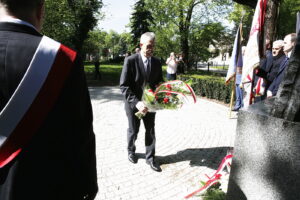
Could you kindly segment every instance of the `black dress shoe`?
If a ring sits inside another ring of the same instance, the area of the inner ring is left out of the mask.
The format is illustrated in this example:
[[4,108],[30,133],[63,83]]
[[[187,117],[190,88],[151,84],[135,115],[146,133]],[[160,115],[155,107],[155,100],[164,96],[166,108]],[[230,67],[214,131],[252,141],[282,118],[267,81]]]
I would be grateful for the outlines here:
[[239,111],[240,108],[233,108],[232,111],[237,111],[235,112]]
[[130,153],[132,154],[128,154],[128,160],[133,163],[136,164],[138,160],[136,156],[137,155]]
[[157,162],[151,161],[149,162],[147,161],[146,160],[146,164],[150,165],[151,169],[157,172],[161,172],[162,170],[159,165],[160,164],[155,163]]

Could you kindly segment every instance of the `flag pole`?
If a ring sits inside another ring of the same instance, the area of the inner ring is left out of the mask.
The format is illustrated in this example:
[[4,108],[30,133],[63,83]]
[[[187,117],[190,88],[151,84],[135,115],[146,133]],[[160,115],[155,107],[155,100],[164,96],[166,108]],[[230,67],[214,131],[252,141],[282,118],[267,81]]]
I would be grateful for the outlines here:
[[233,80],[234,82],[232,85],[231,97],[230,101],[230,105],[229,118],[231,118],[232,109],[234,96],[235,94],[235,75]]
[[[236,73],[238,72],[235,72],[233,81],[234,81],[232,85],[231,95],[230,104],[229,118],[231,119],[232,113],[233,101],[235,93]],[[244,17],[245,13],[244,9],[243,11],[242,9],[242,15],[241,20],[239,26],[240,37],[239,44],[238,43],[239,48],[241,47],[241,43],[243,39],[242,34],[242,21]],[[240,56],[242,55],[237,55]]]

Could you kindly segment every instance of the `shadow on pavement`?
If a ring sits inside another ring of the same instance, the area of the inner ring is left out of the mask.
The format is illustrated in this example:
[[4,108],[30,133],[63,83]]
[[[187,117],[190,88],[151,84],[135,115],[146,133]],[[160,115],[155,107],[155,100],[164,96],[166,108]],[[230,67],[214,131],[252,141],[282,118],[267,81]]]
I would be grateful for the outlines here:
[[[190,163],[189,163],[191,167],[198,166],[205,166],[209,168],[217,170],[222,161],[222,160],[232,148],[233,147],[216,147],[214,148],[210,148],[188,149],[184,150],[171,155],[165,156],[157,156],[155,157],[157,161],[158,161],[160,165],[170,164],[185,161],[190,161]],[[139,160],[140,159],[145,159],[145,154],[141,153],[135,153]]]
[[100,99],[104,101],[102,103],[108,102],[112,100],[117,101],[123,101],[124,99],[124,98],[121,93],[120,90],[113,90],[110,88],[109,87],[107,88],[104,87],[100,89],[96,87],[90,87],[89,90],[90,95],[91,99]]
[[208,148],[188,149],[184,150],[171,155],[165,156],[158,156],[156,157],[158,161],[161,165],[175,163],[185,161],[190,161],[190,163],[189,163],[191,167],[196,166],[205,166],[216,170],[219,166],[222,161],[222,159],[226,156],[228,151],[232,149],[232,147],[216,147],[212,148]]

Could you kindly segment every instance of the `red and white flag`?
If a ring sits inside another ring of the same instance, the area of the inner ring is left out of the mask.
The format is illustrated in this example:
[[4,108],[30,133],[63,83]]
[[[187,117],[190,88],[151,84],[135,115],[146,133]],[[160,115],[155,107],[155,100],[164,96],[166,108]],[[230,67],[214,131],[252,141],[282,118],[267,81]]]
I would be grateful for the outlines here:
[[47,115],[52,108],[56,101],[73,65],[77,53],[44,35],[41,41],[23,78],[10,99],[0,113],[0,168],[4,167],[18,155],[43,123]]
[[244,98],[244,107],[246,107],[252,104],[253,96],[254,98],[253,89],[253,69],[257,66],[258,66],[260,62],[260,58],[262,57],[263,53],[262,54],[263,48],[263,31],[264,21],[267,4],[267,0],[258,0],[255,12],[253,19],[249,38],[245,51],[243,63],[242,82],[244,90],[245,95]]

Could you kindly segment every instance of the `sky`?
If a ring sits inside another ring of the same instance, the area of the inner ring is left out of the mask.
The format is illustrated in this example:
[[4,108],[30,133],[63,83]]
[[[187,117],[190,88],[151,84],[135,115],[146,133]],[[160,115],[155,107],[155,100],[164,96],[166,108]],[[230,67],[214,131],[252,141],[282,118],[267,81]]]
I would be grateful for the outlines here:
[[132,11],[133,6],[136,1],[137,0],[102,0],[104,6],[101,11],[105,13],[105,18],[97,23],[99,28],[104,30],[105,31],[113,30],[119,33],[123,33],[125,30],[129,31],[129,29],[124,27],[129,23],[129,19]]

